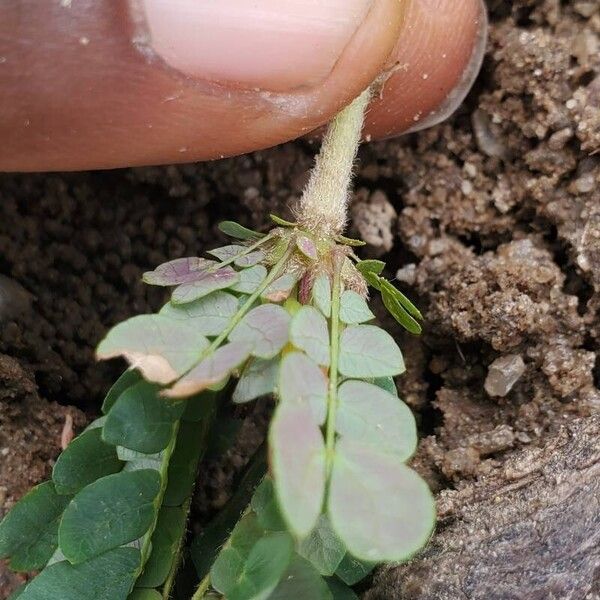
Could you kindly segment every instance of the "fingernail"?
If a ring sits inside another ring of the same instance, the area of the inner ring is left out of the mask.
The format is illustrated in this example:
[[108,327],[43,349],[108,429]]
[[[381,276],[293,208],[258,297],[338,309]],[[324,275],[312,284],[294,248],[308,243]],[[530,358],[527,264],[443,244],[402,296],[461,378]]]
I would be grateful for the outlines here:
[[135,21],[140,28],[135,40],[139,46],[159,57],[169,66],[188,76],[234,86],[284,92],[297,88],[314,86],[326,78],[366,16],[374,0],[132,0],[132,9]]
[[[460,80],[444,101],[438,108],[423,119],[414,127],[405,132],[412,133],[420,131],[436,125],[442,122],[452,115],[463,102],[476,80],[481,68],[485,54],[488,36],[488,19],[487,10],[484,1],[480,0],[481,8],[478,26],[478,32],[469,63],[465,69]],[[421,0],[421,1],[435,4],[438,0]]]

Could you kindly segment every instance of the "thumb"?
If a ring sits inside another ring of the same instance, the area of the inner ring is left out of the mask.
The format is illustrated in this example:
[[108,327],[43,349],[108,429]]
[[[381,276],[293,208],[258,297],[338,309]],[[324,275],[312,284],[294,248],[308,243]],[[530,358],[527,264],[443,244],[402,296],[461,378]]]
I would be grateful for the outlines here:
[[398,39],[406,4],[405,0],[167,0],[138,0],[130,3],[100,0],[66,0],[47,2],[16,0],[0,5],[0,139],[0,170],[88,169],[206,159],[245,152],[295,138],[323,124],[370,83],[382,71]]

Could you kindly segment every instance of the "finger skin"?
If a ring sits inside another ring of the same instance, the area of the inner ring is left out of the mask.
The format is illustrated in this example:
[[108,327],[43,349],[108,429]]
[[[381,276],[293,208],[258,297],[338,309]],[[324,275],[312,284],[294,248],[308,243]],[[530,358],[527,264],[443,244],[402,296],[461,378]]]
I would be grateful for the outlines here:
[[[77,170],[205,160],[247,152],[293,139],[321,126],[368,85],[380,72],[404,59],[410,65],[403,71],[396,71],[386,84],[382,101],[376,101],[369,116],[369,132],[379,135],[393,135],[412,125],[415,112],[425,115],[448,95],[470,57],[478,28],[467,26],[480,6],[480,0],[377,0],[326,80],[311,88],[297,90],[288,94],[239,89],[190,78],[139,52],[132,43],[134,33],[127,4],[120,0],[75,0],[69,8],[57,1],[13,0],[0,5],[0,170],[13,171]],[[443,28],[431,29],[431,16],[442,7],[460,4],[460,8],[452,12],[461,38],[453,37],[446,67],[440,66],[439,53],[443,46],[438,35]],[[424,70],[431,71],[434,86],[421,78]],[[429,11],[417,9],[420,4],[440,4]],[[425,84],[415,88],[419,78]]]

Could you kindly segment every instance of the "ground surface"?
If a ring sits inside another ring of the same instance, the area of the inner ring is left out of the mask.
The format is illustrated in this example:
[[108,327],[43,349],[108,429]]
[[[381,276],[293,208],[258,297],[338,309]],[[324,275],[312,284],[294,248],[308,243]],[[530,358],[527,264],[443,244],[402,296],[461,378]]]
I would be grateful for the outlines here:
[[[478,85],[451,122],[400,140],[370,145],[362,150],[350,227],[370,242],[365,254],[384,257],[393,276],[417,299],[428,320],[423,338],[413,339],[386,321],[405,349],[408,371],[398,382],[401,393],[418,415],[423,437],[415,463],[436,491],[457,490],[457,502],[469,507],[472,497],[462,491],[490,482],[500,487],[507,462],[543,449],[576,419],[585,422],[600,409],[600,105],[600,8],[597,1],[491,0],[492,28],[488,53]],[[264,229],[269,211],[283,214],[300,194],[315,149],[303,141],[244,157],[201,165],[62,175],[0,176],[0,273],[11,279],[0,279],[0,515],[30,486],[47,475],[58,451],[67,413],[73,418],[75,429],[94,413],[120,366],[94,364],[93,348],[108,327],[130,315],[158,308],[162,294],[139,283],[142,271],[167,259],[197,254],[219,238],[215,223],[227,217]],[[206,466],[197,513],[206,515],[226,501],[232,475],[259,440],[262,421],[258,415],[242,428],[242,444],[223,464]],[[15,581],[0,568],[0,598],[5,598]],[[386,573],[378,581],[379,588],[404,576]],[[491,589],[486,598],[516,598]],[[428,577],[417,564],[410,577]],[[599,567],[584,561],[589,578]],[[555,598],[584,599],[576,593]]]

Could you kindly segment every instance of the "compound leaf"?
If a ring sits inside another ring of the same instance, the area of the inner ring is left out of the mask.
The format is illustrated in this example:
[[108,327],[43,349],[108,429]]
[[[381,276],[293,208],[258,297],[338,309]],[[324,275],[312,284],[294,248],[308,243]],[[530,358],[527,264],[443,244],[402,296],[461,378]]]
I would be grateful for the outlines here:
[[170,389],[164,391],[163,395],[170,398],[177,398],[190,396],[220,383],[227,378],[232,371],[240,366],[246,361],[250,354],[252,346],[244,341],[235,341],[219,348],[201,362],[188,373],[174,384]]
[[281,511],[290,529],[297,537],[302,538],[308,535],[316,523],[321,511],[325,489],[325,445],[319,426],[314,420],[311,407],[307,404],[291,403],[282,403],[277,408],[270,427],[269,440],[271,463],[276,493]]
[[324,423],[327,409],[328,381],[323,372],[313,360],[301,352],[290,352],[284,356],[281,362],[279,381],[279,397],[281,403],[298,403],[305,404],[311,407],[313,418],[320,425]]
[[172,295],[171,301],[175,304],[184,304],[195,301],[210,294],[215,291],[231,287],[239,281],[240,277],[239,273],[230,267],[227,266],[214,270],[202,272],[202,276],[191,282],[182,284],[175,289]]
[[340,320],[346,324],[359,324],[374,319],[375,315],[371,312],[365,299],[356,292],[352,290],[347,290],[342,293],[340,304]]
[[224,221],[218,224],[219,230],[231,237],[242,240],[255,240],[264,237],[265,234],[249,229],[234,221]]
[[187,323],[196,333],[207,336],[215,336],[221,333],[238,310],[239,306],[238,300],[234,295],[218,290],[196,301],[187,304],[179,305],[168,303],[162,308],[159,314],[174,319],[193,322]]
[[346,553],[346,549],[344,545],[332,528],[328,518],[325,514],[320,515],[316,525],[309,535],[304,539],[300,543],[297,550],[299,554],[311,562],[321,575],[328,576],[332,576],[340,564]]
[[339,372],[344,376],[362,378],[393,376],[404,372],[405,366],[401,351],[392,337],[382,329],[371,325],[355,325],[347,327],[342,333],[340,339]]
[[325,318],[318,310],[311,306],[303,306],[296,314],[291,321],[290,338],[293,345],[302,350],[319,365],[329,366],[330,357],[329,346],[329,338],[327,322]]
[[380,452],[375,448],[367,446],[342,438],[336,446],[328,500],[328,513],[334,529],[352,555],[362,560],[377,562],[399,562],[407,560],[425,544],[431,535],[435,521],[435,505],[429,488],[417,473],[402,463],[393,455]]
[[239,404],[247,402],[274,392],[276,386],[280,361],[278,357],[268,360],[256,358],[251,359],[245,367],[234,391],[232,396],[233,402]]
[[57,493],[62,494],[74,494],[87,485],[100,478],[120,471],[123,465],[119,459],[115,447],[104,442],[101,437],[102,428],[95,428],[86,431],[74,439],[59,456],[53,468],[52,477]]
[[266,304],[252,309],[229,334],[229,341],[250,345],[252,354],[258,358],[271,359],[279,353],[289,340],[290,316],[286,310],[279,305],[271,304]]
[[159,265],[155,270],[144,273],[143,280],[147,284],[159,286],[174,286],[194,281],[201,277],[203,272],[216,265],[215,261],[205,259],[196,257],[187,257],[173,260]]
[[141,558],[139,550],[129,547],[116,549],[74,566],[66,561],[56,563],[46,568],[34,579],[27,586],[18,599],[22,600],[126,600],[134,581],[136,572],[139,567]]
[[161,484],[160,475],[155,470],[145,469],[109,475],[89,485],[77,494],[65,510],[59,528],[59,546],[65,557],[72,563],[81,563],[119,546],[134,541],[146,533],[155,518],[155,510],[154,502],[160,490]]
[[36,486],[17,502],[0,523],[0,558],[10,557],[11,568],[18,571],[26,571],[43,568],[56,549],[58,525],[61,516],[71,497],[57,494],[53,482],[48,481]]
[[208,345],[208,340],[198,333],[185,322],[158,315],[139,315],[115,326],[98,346],[97,357],[102,360],[122,356],[135,368],[139,369],[147,380],[162,384],[169,383],[187,371],[198,359],[202,352]]
[[341,385],[338,392],[338,406],[336,422],[336,430],[341,436],[371,447],[383,453],[389,452],[402,462],[406,460],[416,451],[417,441],[417,433],[415,419],[407,405],[398,398],[375,385],[363,381],[349,380]]
[[164,449],[171,440],[174,422],[180,418],[185,408],[185,403],[180,402],[176,403],[167,400],[159,395],[160,388],[153,384],[143,381],[124,391],[108,413],[104,426],[102,436],[105,441],[111,444],[121,446],[146,454],[152,454]]

